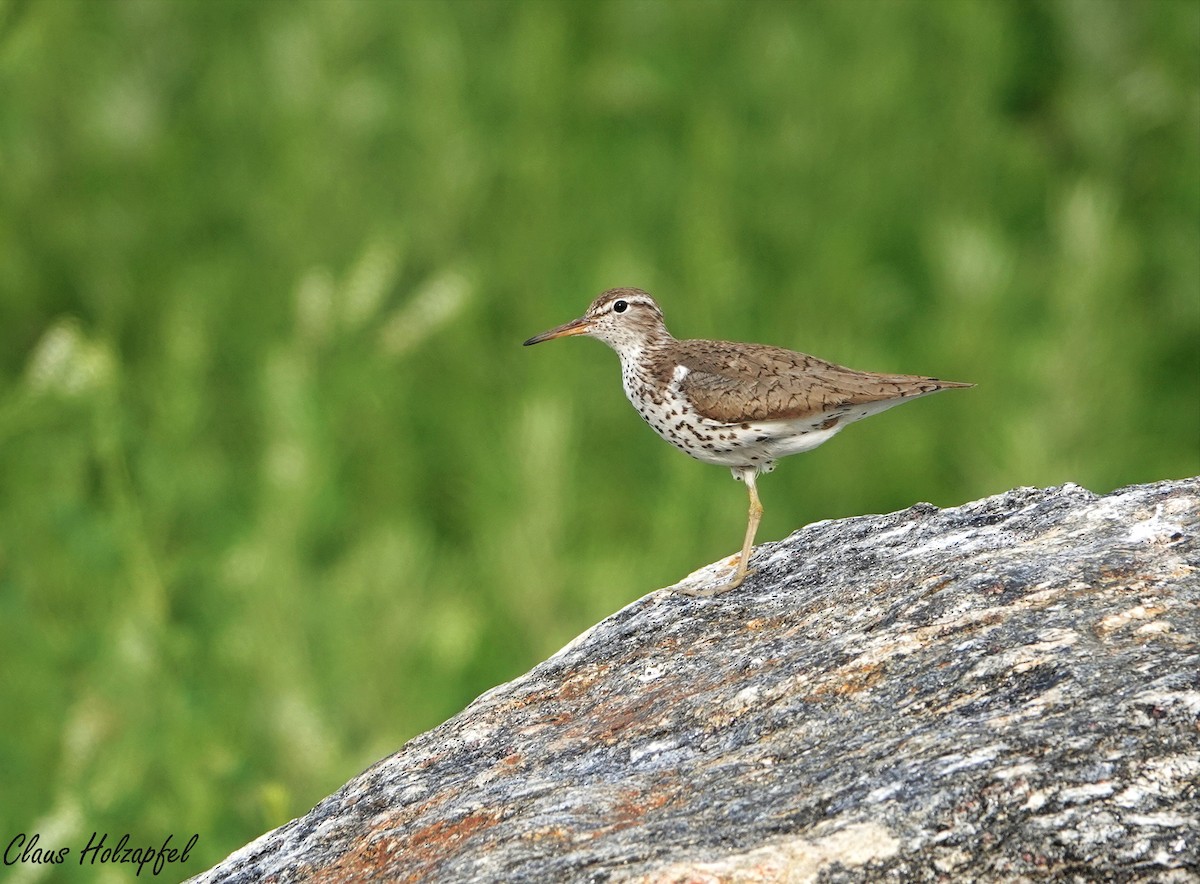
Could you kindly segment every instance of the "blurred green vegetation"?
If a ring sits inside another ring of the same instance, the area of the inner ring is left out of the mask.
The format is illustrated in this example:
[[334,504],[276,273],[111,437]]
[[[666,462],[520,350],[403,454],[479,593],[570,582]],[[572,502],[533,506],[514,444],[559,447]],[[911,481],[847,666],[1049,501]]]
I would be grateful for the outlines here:
[[[1200,472],[1200,4],[1193,2],[337,2],[0,2],[0,704],[0,838],[31,831],[78,854],[93,829],[152,841],[201,833],[188,874],[307,808],[363,768],[549,654],[608,612],[739,547],[747,502],[728,472],[691,461],[654,437],[622,398],[616,357],[597,342],[564,341],[525,351],[522,339],[578,315],[601,288],[635,284],[658,295],[675,335],[769,341],[865,369],[932,374],[979,383],[864,422],[763,480],[764,542],[813,520],[900,508],[923,499],[949,506],[1017,486],[1077,482],[1095,491]],[[128,879],[128,869],[17,869],[18,880]]]

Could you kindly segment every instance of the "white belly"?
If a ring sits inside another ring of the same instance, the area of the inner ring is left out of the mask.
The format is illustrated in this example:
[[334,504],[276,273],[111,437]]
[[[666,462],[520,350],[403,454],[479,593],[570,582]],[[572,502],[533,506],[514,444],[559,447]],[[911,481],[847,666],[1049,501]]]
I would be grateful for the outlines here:
[[[776,459],[815,448],[839,432],[843,424],[841,418],[828,427],[829,416],[823,415],[797,420],[725,424],[708,419],[697,413],[680,393],[679,384],[686,375],[686,369],[678,368],[662,399],[638,396],[642,385],[629,364],[623,364],[622,379],[626,396],[645,421],[665,440],[694,458],[703,462],[738,469],[752,468],[762,472],[770,472]],[[855,419],[846,415],[846,422]]]

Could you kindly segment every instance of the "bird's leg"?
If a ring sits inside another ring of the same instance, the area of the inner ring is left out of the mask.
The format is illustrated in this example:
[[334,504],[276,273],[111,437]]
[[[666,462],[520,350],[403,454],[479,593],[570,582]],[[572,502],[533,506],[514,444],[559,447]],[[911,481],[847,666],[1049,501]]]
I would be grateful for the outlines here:
[[736,588],[741,585],[744,579],[755,572],[747,567],[755,536],[763,511],[756,489],[757,468],[733,468],[734,476],[748,485],[750,504],[748,525],[736,572],[730,582],[702,588],[687,588],[679,591],[684,595],[695,597],[712,597]]
[[757,470],[749,469],[743,472],[742,477],[748,487],[750,502],[747,529],[736,573],[730,583],[726,585],[725,590],[733,589],[739,586],[748,575],[754,572],[747,569],[755,535],[763,514],[763,510],[756,489]]

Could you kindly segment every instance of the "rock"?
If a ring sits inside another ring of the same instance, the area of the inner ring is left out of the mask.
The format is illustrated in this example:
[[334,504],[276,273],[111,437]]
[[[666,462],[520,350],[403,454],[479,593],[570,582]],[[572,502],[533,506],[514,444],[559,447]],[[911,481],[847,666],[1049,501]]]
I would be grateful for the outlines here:
[[[1197,881],[1200,867],[1200,478],[1126,488],[1100,498],[1077,486],[1017,490],[945,511],[923,503],[898,513],[813,524],[757,551],[757,574],[729,594],[697,600],[670,588],[651,593],[598,624],[526,675],[483,694],[465,710],[359,775],[304,816],[266,834],[193,881],[380,880],[458,882],[934,881],[939,880]],[[714,566],[689,578],[693,585],[728,571]]]

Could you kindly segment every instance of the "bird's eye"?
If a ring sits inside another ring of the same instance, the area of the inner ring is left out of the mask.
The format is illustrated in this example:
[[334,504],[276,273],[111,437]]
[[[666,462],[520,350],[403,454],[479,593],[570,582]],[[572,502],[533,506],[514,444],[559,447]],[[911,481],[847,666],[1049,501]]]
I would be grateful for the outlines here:
[[627,302],[623,300],[618,300],[614,302],[612,310],[616,313],[621,313],[625,312],[628,306]]

